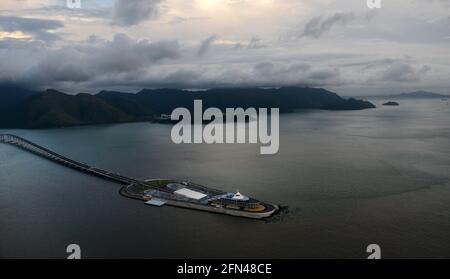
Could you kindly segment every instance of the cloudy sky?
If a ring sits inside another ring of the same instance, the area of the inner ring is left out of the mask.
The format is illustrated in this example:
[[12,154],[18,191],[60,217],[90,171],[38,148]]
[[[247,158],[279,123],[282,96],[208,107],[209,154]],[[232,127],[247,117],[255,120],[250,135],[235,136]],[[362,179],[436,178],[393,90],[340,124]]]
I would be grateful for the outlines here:
[[216,87],[249,86],[273,87],[295,85],[324,87],[345,95],[355,95],[396,93],[407,90],[422,89],[450,94],[450,0],[382,0],[383,9],[369,9],[365,0],[119,0],[81,0],[82,9],[68,9],[65,0],[0,0],[0,82],[8,82],[41,89],[50,87],[71,92],[94,92],[103,89],[135,91],[144,88],[171,87],[197,89]]

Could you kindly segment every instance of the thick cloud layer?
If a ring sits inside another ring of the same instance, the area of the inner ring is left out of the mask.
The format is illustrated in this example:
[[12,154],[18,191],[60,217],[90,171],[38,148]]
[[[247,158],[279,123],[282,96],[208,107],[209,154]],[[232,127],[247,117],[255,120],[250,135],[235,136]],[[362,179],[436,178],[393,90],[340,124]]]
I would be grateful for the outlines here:
[[[25,50],[2,50],[0,53],[10,54],[3,57],[6,63],[0,66],[0,72],[9,72],[13,74],[3,81],[16,81],[31,86],[57,86],[63,83],[93,82],[106,79],[120,79],[123,83],[128,79],[135,79],[148,69],[157,65],[164,60],[177,59],[180,55],[180,48],[177,41],[164,41],[150,42],[146,40],[134,40],[124,34],[118,34],[110,41],[103,42],[95,46],[87,45],[79,45],[54,49],[42,47],[35,51],[34,63],[28,63],[27,58],[20,59]],[[14,63],[16,70],[11,72]],[[17,76],[13,73],[17,71]],[[15,58],[7,58],[7,56]]]

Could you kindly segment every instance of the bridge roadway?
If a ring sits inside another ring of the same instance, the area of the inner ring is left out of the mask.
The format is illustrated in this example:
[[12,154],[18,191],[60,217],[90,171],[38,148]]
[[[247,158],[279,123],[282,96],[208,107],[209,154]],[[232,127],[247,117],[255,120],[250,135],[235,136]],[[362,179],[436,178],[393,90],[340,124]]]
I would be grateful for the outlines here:
[[76,170],[95,176],[116,182],[122,184],[128,185],[131,184],[138,183],[139,181],[122,175],[97,168],[88,165],[80,162],[78,162],[63,156],[43,147],[18,136],[9,134],[0,134],[0,143],[10,144],[40,156],[57,163]]

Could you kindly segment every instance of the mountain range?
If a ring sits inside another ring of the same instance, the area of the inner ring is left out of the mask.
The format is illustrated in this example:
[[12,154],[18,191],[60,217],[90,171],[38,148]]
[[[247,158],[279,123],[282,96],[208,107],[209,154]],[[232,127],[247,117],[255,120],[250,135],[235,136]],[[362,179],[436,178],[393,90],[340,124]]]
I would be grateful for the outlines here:
[[422,99],[429,98],[449,98],[450,96],[426,91],[413,91],[415,92],[410,92],[397,94],[384,96],[382,97],[397,98],[424,98]]
[[184,107],[193,110],[194,100],[199,99],[203,100],[203,108],[216,107],[221,109],[241,107],[245,109],[250,107],[261,108],[279,108],[282,113],[290,112],[300,109],[345,110],[355,110],[366,109],[375,107],[372,103],[351,98],[345,99],[332,92],[320,88],[298,87],[287,87],[267,89],[257,88],[233,88],[211,89],[203,91],[192,91],[176,89],[144,89],[137,93],[128,93],[112,91],[102,91],[94,95],[83,93],[72,95],[51,89],[41,92],[33,91],[15,86],[0,86],[0,128],[48,128],[95,124],[116,123],[138,121],[149,121],[157,118],[162,114],[170,114],[175,108]]

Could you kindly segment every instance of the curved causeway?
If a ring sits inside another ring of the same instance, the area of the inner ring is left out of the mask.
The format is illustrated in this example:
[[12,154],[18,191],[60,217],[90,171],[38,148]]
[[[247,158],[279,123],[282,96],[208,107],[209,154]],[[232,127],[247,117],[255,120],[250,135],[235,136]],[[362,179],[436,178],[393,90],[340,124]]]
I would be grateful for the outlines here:
[[90,165],[76,161],[61,155],[37,144],[15,135],[9,134],[0,134],[0,143],[13,145],[17,147],[72,169],[115,182],[123,185],[119,193],[126,197],[144,201],[146,205],[160,206],[167,205],[235,216],[256,219],[261,219],[269,217],[278,212],[279,208],[276,204],[264,202],[245,196],[240,193],[228,193],[190,182],[166,179],[156,179],[141,181],[112,172],[90,166]]

